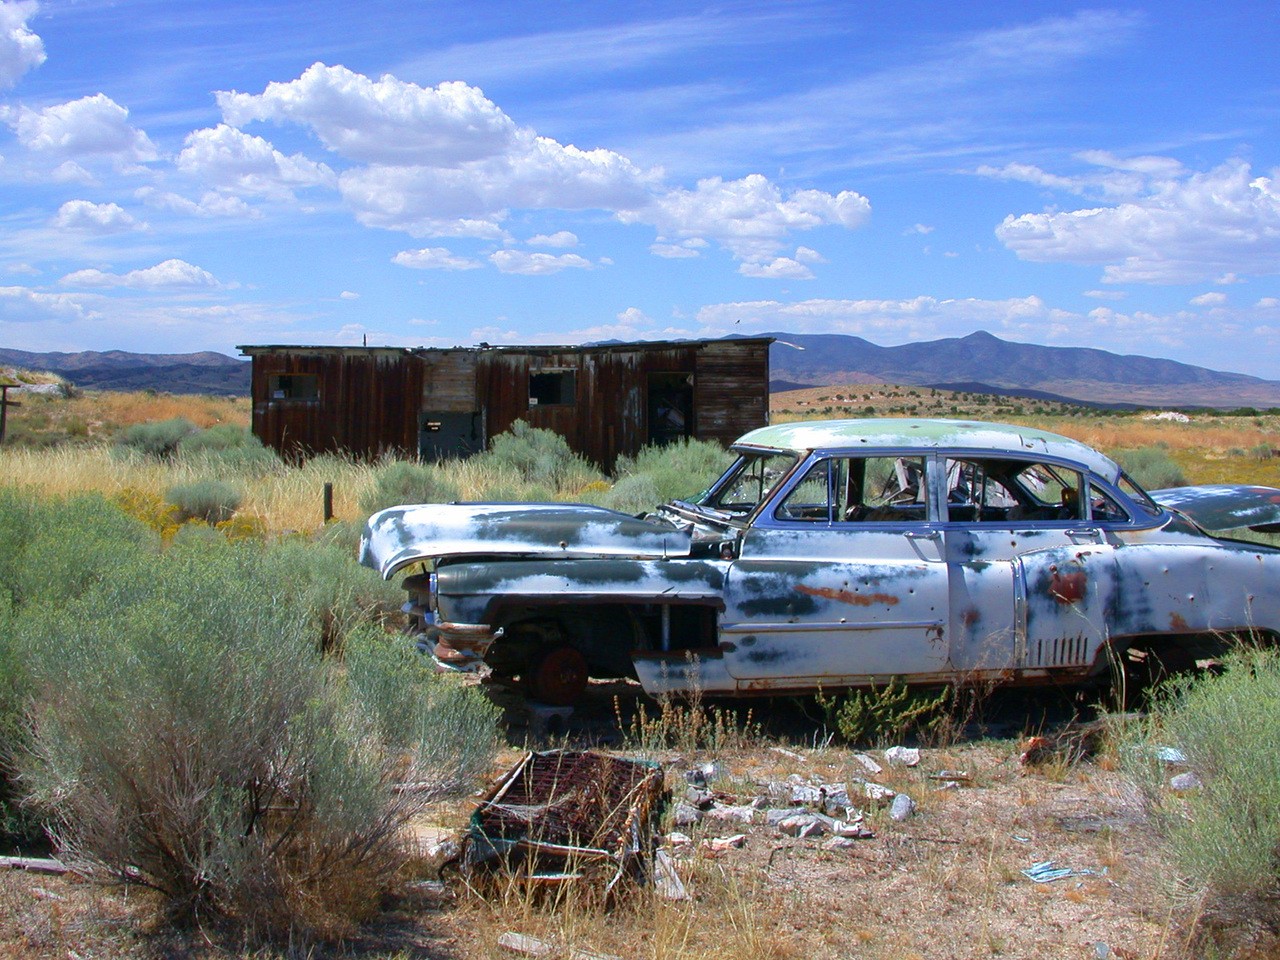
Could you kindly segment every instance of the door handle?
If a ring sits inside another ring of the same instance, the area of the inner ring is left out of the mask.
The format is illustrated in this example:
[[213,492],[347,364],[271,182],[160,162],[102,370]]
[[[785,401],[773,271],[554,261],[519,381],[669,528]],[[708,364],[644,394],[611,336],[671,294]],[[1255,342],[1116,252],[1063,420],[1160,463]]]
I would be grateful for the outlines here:
[[1089,542],[1100,543],[1104,542],[1103,533],[1099,528],[1087,527],[1086,528],[1070,529],[1066,531],[1068,538],[1074,542],[1078,543],[1083,542]]
[[[926,532],[909,530],[904,533],[906,538],[916,553],[923,561],[931,563],[940,563],[945,562],[942,547],[942,533],[937,530],[931,530]],[[921,549],[920,541],[931,541],[938,547],[938,557],[929,557],[925,551]]]

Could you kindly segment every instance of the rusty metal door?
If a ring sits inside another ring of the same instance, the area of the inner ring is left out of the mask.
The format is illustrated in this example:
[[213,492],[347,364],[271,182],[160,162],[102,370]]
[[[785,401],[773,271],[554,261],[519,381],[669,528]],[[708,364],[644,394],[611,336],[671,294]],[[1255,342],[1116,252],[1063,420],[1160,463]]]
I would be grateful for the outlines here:
[[726,667],[742,691],[846,685],[887,680],[892,677],[933,678],[946,667],[945,631],[948,619],[947,567],[938,553],[937,537],[926,525],[849,523],[802,529],[752,528],[744,537],[740,558],[730,566],[721,631]]

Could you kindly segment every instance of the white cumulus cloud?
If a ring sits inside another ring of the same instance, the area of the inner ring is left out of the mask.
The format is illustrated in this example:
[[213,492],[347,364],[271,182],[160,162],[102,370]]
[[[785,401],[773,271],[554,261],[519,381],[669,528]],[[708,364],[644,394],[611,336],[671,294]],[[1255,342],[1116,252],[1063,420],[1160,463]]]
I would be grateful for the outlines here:
[[220,91],[216,96],[226,122],[239,127],[254,120],[292,121],[311,128],[327,148],[351,160],[374,164],[443,166],[449,167],[505,153],[518,131],[514,122],[476,88],[455,80],[429,89],[386,75],[376,81],[342,67],[315,63],[295,81],[269,83],[261,95]]
[[247,134],[225,124],[216,127],[198,130],[188,135],[176,162],[178,169],[219,189],[233,194],[261,196],[274,199],[291,199],[295,188],[318,186],[336,186],[336,176],[327,165],[314,162],[299,154],[284,156],[263,138]]
[[221,286],[213,275],[201,268],[179,259],[169,259],[151,267],[132,271],[124,274],[113,274],[94,269],[79,270],[63,277],[60,283],[70,286],[109,287],[123,287],[139,289],[210,288]]
[[65,322],[92,319],[97,315],[69,294],[52,294],[35,291],[25,287],[0,287],[0,321],[19,323],[36,323],[52,320]]
[[500,250],[492,254],[489,259],[500,272],[527,275],[547,275],[557,273],[567,268],[582,269],[589,269],[593,266],[590,261],[576,254],[555,255],[542,253],[513,250]]
[[1189,302],[1194,306],[1211,307],[1223,306],[1228,302],[1228,298],[1226,294],[1219,292],[1209,292],[1192,298]]
[[98,157],[109,158],[120,164],[133,164],[157,160],[158,152],[146,134],[128,123],[129,111],[102,93],[38,110],[22,107],[8,112],[7,120],[16,132],[20,142],[30,150],[74,158]]
[[579,242],[577,235],[567,230],[561,230],[549,235],[540,234],[532,237],[526,243],[531,246],[542,246],[554,248],[567,248],[577,246]]
[[392,262],[402,266],[414,269],[432,269],[454,271],[476,269],[484,266],[481,262],[454,254],[445,247],[434,247],[399,252],[392,258]]
[[1021,259],[1039,262],[1066,262],[1103,265],[1103,281],[1172,284],[1212,281],[1224,275],[1273,275],[1280,272],[1280,196],[1271,178],[1253,175],[1247,162],[1232,161],[1207,172],[1182,173],[1180,168],[1145,158],[1137,174],[1147,178],[1149,169],[1159,176],[1145,180],[1141,193],[1115,205],[1010,216],[995,230],[999,239]]
[[[340,194],[360,224],[421,237],[468,236],[511,241],[502,225],[513,210],[607,211],[626,223],[652,225],[660,235],[652,250],[663,257],[692,257],[707,239],[725,246],[739,260],[765,269],[782,254],[791,233],[826,225],[857,227],[869,214],[868,201],[856,192],[783,191],[760,174],[734,181],[704,180],[693,190],[669,186],[658,169],[643,169],[616,151],[561,143],[518,124],[476,88],[458,81],[427,88],[386,75],[375,80],[342,67],[315,63],[293,81],[269,83],[260,94],[230,91],[217,94],[226,124],[236,128],[256,121],[290,122],[305,127],[334,155]],[[530,240],[533,246],[569,247],[569,230]],[[538,273],[555,268],[552,261],[533,268]]]
[[140,227],[136,220],[120,206],[114,203],[99,204],[84,200],[72,200],[64,203],[59,209],[53,220],[55,226],[61,228],[103,234],[120,233]]
[[794,259],[786,257],[779,257],[766,262],[745,262],[741,264],[738,271],[741,275],[749,277],[767,279],[804,280],[813,279],[814,275],[808,267]]
[[37,12],[38,3],[19,0],[19,2],[0,2],[0,89],[11,89],[25,73],[43,63],[46,55],[41,38],[29,29],[26,22]]
[[135,191],[135,197],[150,206],[198,217],[222,217],[242,219],[252,219],[262,217],[261,212],[248,204],[241,198],[207,190],[198,201],[172,192],[160,191],[152,187],[143,187]]
[[851,228],[861,225],[870,214],[870,205],[866,198],[850,190],[834,194],[816,190],[801,190],[786,194],[761,174],[753,174],[732,182],[713,177],[699,181],[694,190],[677,188],[656,196],[645,208],[619,212],[622,222],[651,224],[669,238],[710,238],[729,250],[736,259],[768,268],[792,233],[831,224]]

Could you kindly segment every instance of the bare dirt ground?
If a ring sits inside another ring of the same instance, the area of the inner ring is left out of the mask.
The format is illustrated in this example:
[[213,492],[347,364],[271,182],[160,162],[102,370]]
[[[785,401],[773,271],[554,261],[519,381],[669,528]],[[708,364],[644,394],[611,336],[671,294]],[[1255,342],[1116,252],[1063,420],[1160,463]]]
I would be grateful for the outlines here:
[[[705,768],[714,803],[697,824],[676,826],[667,812],[662,834],[690,900],[663,900],[651,887],[637,888],[606,909],[585,886],[538,893],[513,880],[501,880],[483,898],[451,872],[438,881],[439,840],[464,830],[472,805],[464,802],[434,808],[416,825],[423,856],[412,865],[405,894],[343,944],[240,951],[215,931],[175,932],[154,919],[154,905],[144,891],[100,887],[74,878],[0,873],[0,957],[302,957],[491,958],[517,956],[498,944],[502,933],[519,933],[552,945],[551,957],[684,958],[921,958],[1166,958],[1275,956],[1280,944],[1257,930],[1237,931],[1229,948],[1210,950],[1191,934],[1199,907],[1176,896],[1141,804],[1107,752],[1076,763],[1052,762],[1035,769],[1019,764],[1020,736],[923,749],[917,767],[890,764],[881,749],[862,752],[884,769],[874,774],[848,748],[801,746],[802,738],[708,751],[610,752],[660,761],[675,802],[687,798],[689,770]],[[766,821],[766,808],[788,807],[794,786],[845,785],[862,814],[863,838],[790,837]],[[860,778],[911,796],[916,810],[904,821],[891,818],[887,804],[866,800]],[[1038,884],[1022,872],[1047,860],[1070,874]],[[496,766],[507,769],[524,755],[513,746]]]

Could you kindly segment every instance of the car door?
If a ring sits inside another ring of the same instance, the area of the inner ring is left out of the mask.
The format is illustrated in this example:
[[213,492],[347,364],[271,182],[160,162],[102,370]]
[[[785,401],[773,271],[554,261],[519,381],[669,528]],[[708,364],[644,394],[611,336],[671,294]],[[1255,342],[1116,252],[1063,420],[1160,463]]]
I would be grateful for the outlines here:
[[941,536],[930,520],[924,458],[918,455],[859,457],[816,454],[754,519],[728,572],[721,632],[726,667],[742,691],[797,689],[863,683],[898,676],[921,679],[936,678],[946,665],[947,570],[941,556]]
[[1047,676],[1050,672],[1082,672],[1090,667],[1107,634],[1106,612],[1117,581],[1114,549],[1102,530],[1089,520],[1089,501],[1083,473],[1070,465],[981,454],[942,456],[936,474],[945,478],[944,552],[948,569],[950,622],[949,662],[959,675],[976,679]]

